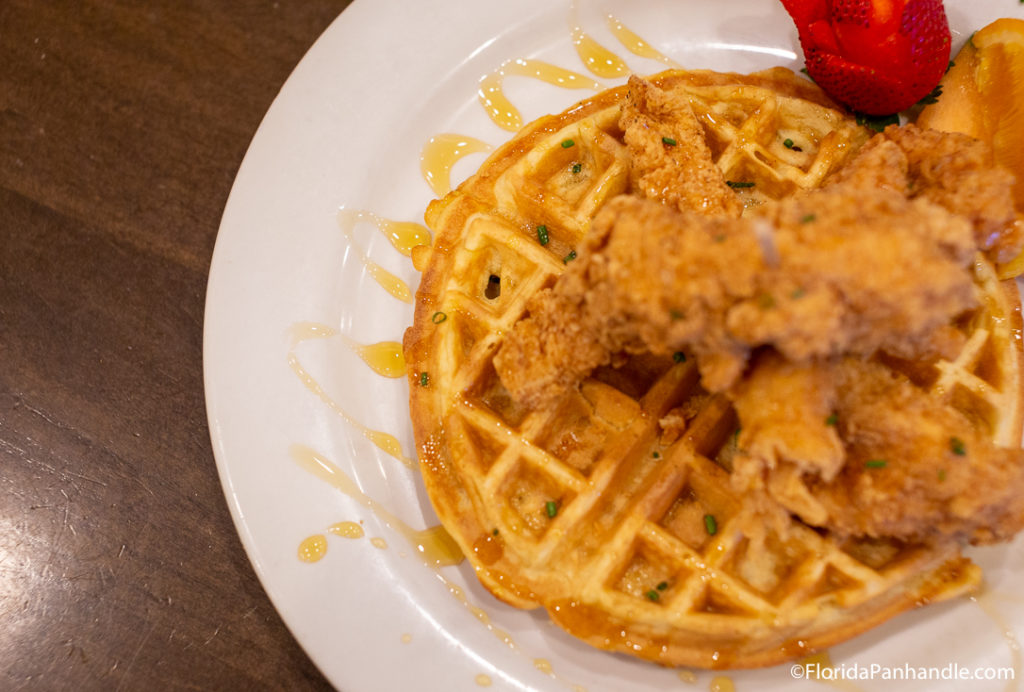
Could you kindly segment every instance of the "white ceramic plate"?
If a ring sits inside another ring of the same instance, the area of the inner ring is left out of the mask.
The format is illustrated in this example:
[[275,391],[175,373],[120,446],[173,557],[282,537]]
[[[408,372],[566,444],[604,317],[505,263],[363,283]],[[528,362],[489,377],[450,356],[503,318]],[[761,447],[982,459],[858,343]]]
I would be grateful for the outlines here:
[[[776,65],[800,68],[795,31],[777,4],[764,0],[578,0],[450,0],[408,3],[397,0],[357,0],[335,21],[297,67],[264,119],[237,176],[220,228],[209,283],[204,350],[208,411],[217,464],[237,529],[266,590],[297,639],[333,684],[345,690],[445,689],[641,690],[685,685],[678,673],[583,646],[538,615],[501,606],[480,587],[467,564],[436,569],[425,565],[402,531],[437,524],[416,472],[399,458],[414,455],[404,379],[376,375],[357,354],[355,346],[400,341],[413,310],[387,290],[373,267],[382,267],[415,289],[419,275],[371,222],[339,226],[338,211],[373,213],[385,219],[418,222],[434,194],[420,170],[421,149],[437,133],[459,133],[496,146],[511,135],[490,119],[477,97],[479,81],[510,59],[540,60],[593,78],[574,49],[575,26],[641,73],[658,72],[665,64],[632,54],[606,21],[608,13],[667,57],[684,66],[746,71]],[[838,667],[860,666],[875,678],[844,683],[847,689],[960,689],[965,683],[939,680],[885,682],[895,668],[929,666],[959,669],[1021,667],[1015,639],[1024,636],[1024,543],[979,552],[992,591],[979,604],[964,600],[911,613],[830,652]],[[521,76],[505,79],[504,91],[526,120],[561,109],[589,95]],[[1024,14],[1016,0],[948,0],[956,47],[972,30],[1005,13]],[[789,665],[762,671],[682,674],[701,689],[731,681],[737,689],[793,689]],[[315,535],[326,550],[316,562],[300,560],[300,545]],[[454,183],[470,175],[484,154],[463,157],[451,171]],[[332,484],[299,462],[315,458],[337,470]],[[356,540],[329,533],[340,522],[354,522],[365,534]],[[391,455],[370,439],[375,431],[392,435],[401,450]],[[1007,689],[1007,682],[974,682],[970,689]],[[347,478],[358,493],[338,489]]]

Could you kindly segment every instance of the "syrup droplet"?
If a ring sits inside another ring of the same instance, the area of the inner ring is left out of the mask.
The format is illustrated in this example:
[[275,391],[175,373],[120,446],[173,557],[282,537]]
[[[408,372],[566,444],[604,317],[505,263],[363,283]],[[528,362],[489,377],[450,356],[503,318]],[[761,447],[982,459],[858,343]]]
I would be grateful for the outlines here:
[[353,343],[351,347],[375,373],[385,377],[398,378],[405,376],[406,372],[406,364],[401,344],[394,341],[384,341],[379,343],[363,345]]
[[711,680],[709,688],[710,692],[735,692],[735,686],[731,678],[724,676],[716,676]]
[[362,538],[365,534],[363,528],[358,523],[350,521],[334,523],[328,529],[328,533],[345,538],[352,539]]
[[298,549],[298,556],[301,561],[308,563],[314,563],[319,561],[326,554],[327,548],[327,541],[325,536],[319,534],[308,537],[301,542]]

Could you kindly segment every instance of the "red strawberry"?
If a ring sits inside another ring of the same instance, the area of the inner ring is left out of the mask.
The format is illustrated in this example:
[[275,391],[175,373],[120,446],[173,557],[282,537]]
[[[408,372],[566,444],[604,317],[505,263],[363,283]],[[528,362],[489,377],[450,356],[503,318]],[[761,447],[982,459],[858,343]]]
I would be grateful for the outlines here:
[[948,67],[951,43],[950,34],[942,0],[780,0],[797,26],[809,76],[831,96],[853,110],[870,115],[890,115],[910,107],[929,94],[939,82]]

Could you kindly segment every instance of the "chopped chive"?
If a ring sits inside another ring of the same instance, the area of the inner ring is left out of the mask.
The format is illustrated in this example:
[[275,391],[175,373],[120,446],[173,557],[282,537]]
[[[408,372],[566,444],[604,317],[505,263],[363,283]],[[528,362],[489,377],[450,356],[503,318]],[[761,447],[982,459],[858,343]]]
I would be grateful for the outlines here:
[[547,516],[550,518],[554,518],[557,515],[558,509],[557,503],[554,501],[547,501],[545,507]]
[[790,294],[790,299],[798,299],[803,297],[806,293],[805,289],[801,288],[795,288]]
[[563,263],[566,264],[573,260],[577,257],[575,250],[571,250],[563,259]]
[[703,518],[706,531],[707,531],[708,535],[715,535],[718,529],[717,522],[714,516],[710,514],[705,514]]
[[447,314],[441,311],[438,311],[433,314],[432,319],[433,324],[439,324],[443,322],[447,319]]
[[870,468],[884,468],[887,464],[886,460],[882,459],[872,459],[865,462],[865,467]]
[[828,426],[833,426],[837,425],[838,421],[838,415],[833,413],[826,418],[825,423]]
[[494,528],[492,532],[492,535],[496,536],[499,535],[499,530],[498,528]]
[[726,184],[730,187],[734,189],[751,188],[755,186],[755,182],[735,181],[726,181]]
[[582,168],[582,164],[580,163],[574,163],[571,169],[573,174],[578,174],[580,173]]
[[566,139],[561,142],[561,147],[564,148],[568,148],[573,147],[575,143],[574,140],[570,139]]
[[657,450],[652,453],[652,457],[655,459],[659,459],[661,455],[660,454]]
[[792,139],[788,138],[783,141],[783,144],[786,148],[791,149],[794,147],[794,142]]
[[959,456],[964,456],[966,453],[966,446],[963,440],[959,438],[955,437],[950,437],[950,445],[951,451],[955,454]]
[[674,139],[670,137],[662,137],[662,141],[664,145],[671,146],[676,146],[678,142]]
[[429,382],[429,376],[427,372],[422,372],[420,376],[419,381],[420,385],[424,387],[428,386]]
[[686,357],[685,353],[681,351],[678,351],[673,354],[673,360],[678,363],[684,362],[686,361]]
[[812,222],[816,219],[816,215],[812,213],[806,215],[801,218],[800,223],[804,224]]
[[774,298],[771,294],[767,293],[763,293],[758,296],[758,305],[763,309],[770,309],[775,307],[776,303]]
[[670,309],[670,316],[672,320],[679,320],[684,318],[683,312],[677,309]]
[[944,482],[946,479],[947,473],[945,469],[939,469],[937,474],[939,482]]
[[657,591],[652,589],[647,592],[646,595],[647,598],[652,601],[658,601],[661,595]]
[[548,230],[546,225],[540,225],[536,228],[538,240],[542,246],[546,246],[549,241],[549,237]]
[[656,586],[656,590],[663,591],[668,588],[668,582],[666,581],[662,581]]
[[725,234],[716,234],[713,239],[716,243],[720,243],[724,242],[727,238]]

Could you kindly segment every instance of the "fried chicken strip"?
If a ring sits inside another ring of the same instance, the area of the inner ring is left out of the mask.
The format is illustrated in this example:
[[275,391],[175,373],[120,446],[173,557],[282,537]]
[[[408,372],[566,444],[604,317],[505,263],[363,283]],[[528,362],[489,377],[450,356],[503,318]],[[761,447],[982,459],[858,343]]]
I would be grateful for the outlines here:
[[720,169],[714,163],[702,129],[689,102],[682,95],[661,89],[634,74],[629,78],[627,98],[623,105],[619,124],[623,131],[631,162],[630,177],[632,190],[640,196],[659,201],[682,210],[692,210],[700,213],[739,216],[743,208],[742,202],[727,184]]
[[880,187],[896,191],[910,198],[924,198],[968,219],[974,230],[977,246],[997,262],[1006,262],[1015,257],[1024,246],[1024,236],[1016,219],[1013,197],[1014,176],[1008,171],[995,165],[990,147],[985,143],[963,134],[923,129],[910,124],[902,126],[891,125],[870,140],[849,164],[834,175],[829,181],[860,189],[866,194],[873,194]]
[[726,390],[741,375],[752,348],[768,345],[795,362],[842,353],[871,354],[880,348],[910,357],[931,341],[933,333],[976,302],[968,265],[974,253],[970,224],[923,200],[909,201],[896,193],[880,191],[868,198],[854,198],[834,188],[763,207],[763,214],[736,219],[679,212],[659,203],[628,196],[616,197],[596,217],[584,248],[553,288],[539,292],[528,304],[528,316],[517,323],[494,360],[500,378],[515,398],[535,406],[569,388],[619,351],[666,353],[689,349],[696,355],[705,389]]
[[839,475],[831,482],[812,478],[807,487],[829,515],[826,525],[838,534],[880,536],[914,539],[944,536],[981,544],[1007,540],[1024,527],[1024,450],[997,447],[960,412],[878,363],[845,359],[836,367],[837,425],[846,447],[847,461]]
[[[823,527],[840,536],[890,537],[905,540],[955,540],[980,544],[1006,540],[1024,527],[1024,450],[999,448],[959,411],[880,363],[847,358],[796,365],[771,352],[757,359],[750,373],[730,391],[742,429],[733,463],[732,481],[737,489],[757,497],[764,496],[813,526]],[[763,500],[758,505],[769,519],[775,507]]]

